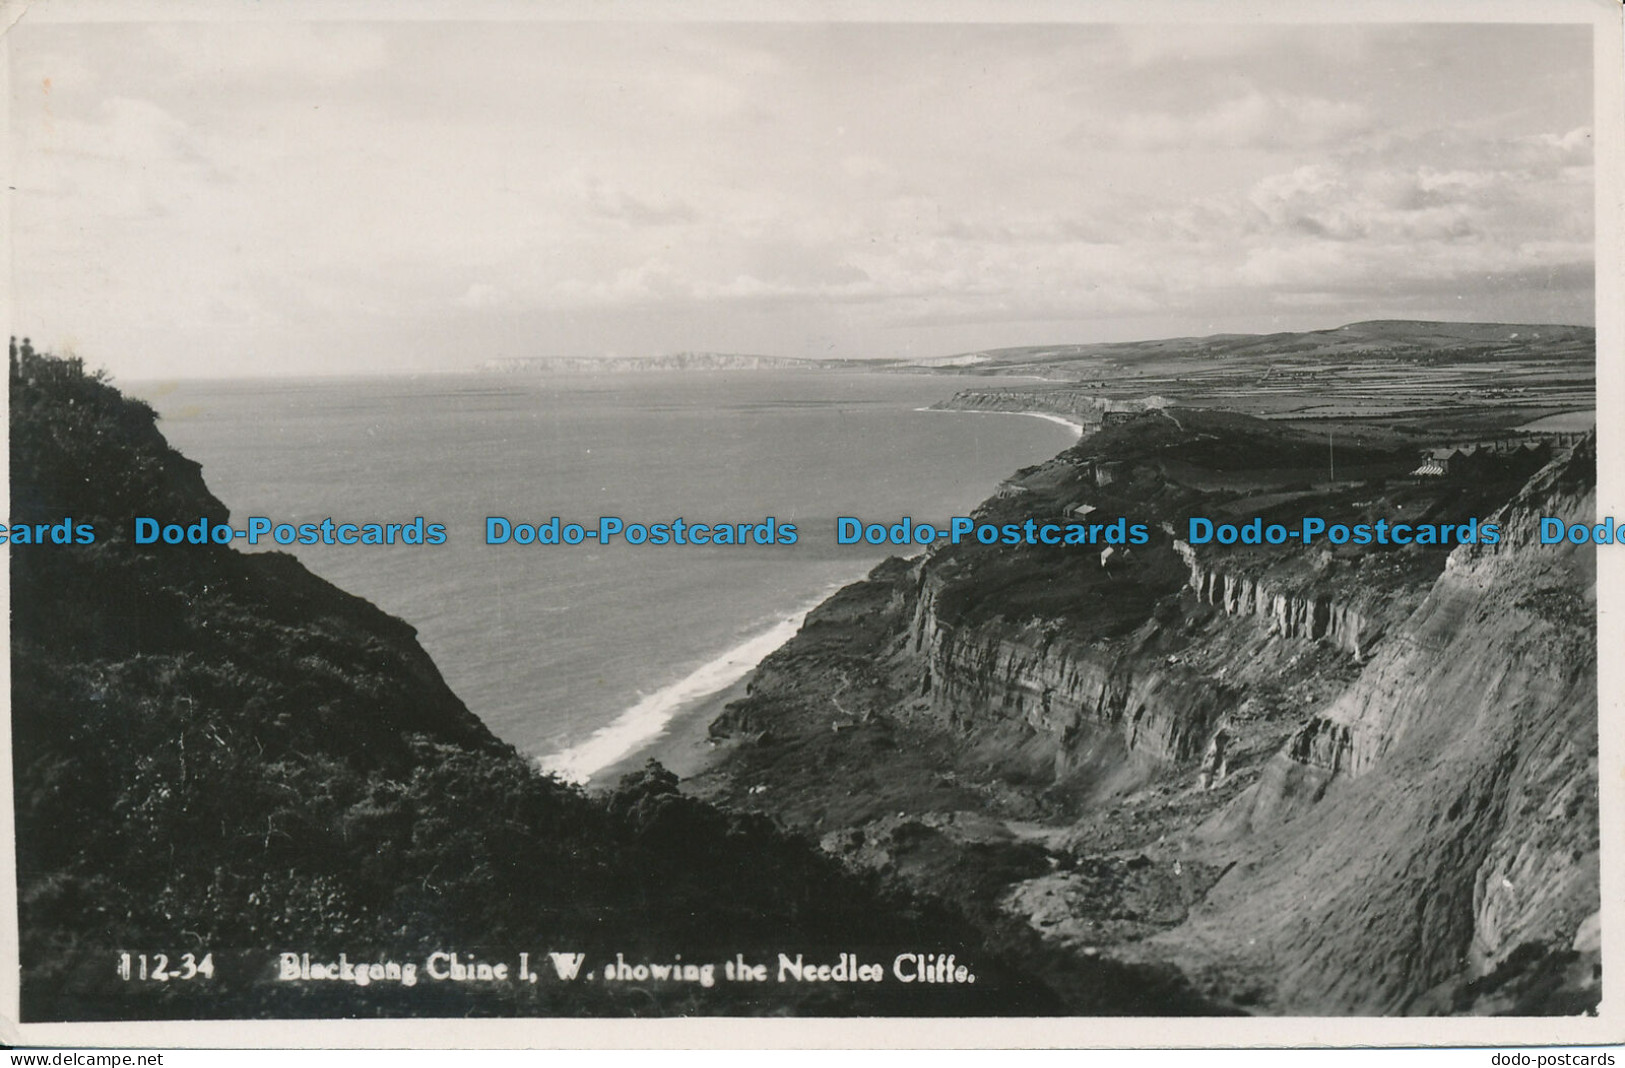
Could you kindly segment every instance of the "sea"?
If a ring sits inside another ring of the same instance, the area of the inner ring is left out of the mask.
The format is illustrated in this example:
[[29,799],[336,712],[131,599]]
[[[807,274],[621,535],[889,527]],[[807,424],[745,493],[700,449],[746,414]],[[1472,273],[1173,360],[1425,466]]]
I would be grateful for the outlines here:
[[[939,525],[970,510],[1016,469],[1052,457],[1077,435],[1052,421],[1011,415],[923,410],[982,380],[950,375],[743,371],[582,375],[449,374],[393,377],[218,379],[120,383],[155,408],[169,443],[202,465],[204,478],[240,527],[252,515],[280,523],[409,522],[420,516],[447,529],[442,546],[284,546],[317,574],[412,624],[452,689],[494,732],[561,776],[583,782],[655,740],[684,712],[745,676],[758,661],[794,634],[809,608],[889,555],[912,555],[919,547],[838,546],[834,532],[839,515],[892,524],[905,516]],[[593,529],[602,515],[637,523],[789,523],[797,528],[797,544],[765,546],[486,544],[488,517],[535,525],[556,517]]]

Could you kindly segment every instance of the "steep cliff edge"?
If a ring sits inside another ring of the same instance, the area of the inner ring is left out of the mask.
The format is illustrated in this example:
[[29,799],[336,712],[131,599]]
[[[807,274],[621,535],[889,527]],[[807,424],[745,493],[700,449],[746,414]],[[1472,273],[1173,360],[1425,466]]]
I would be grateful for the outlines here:
[[[1077,520],[1081,509],[1093,526],[1093,544],[945,547],[870,577],[886,612],[864,625],[870,654],[845,671],[845,685],[866,672],[881,690],[869,704],[890,717],[941,731],[965,757],[953,772],[981,783],[1025,813],[1073,811],[1103,791],[1120,793],[1203,759],[1221,731],[1256,748],[1282,740],[1313,705],[1334,696],[1391,625],[1404,618],[1443,563],[1445,552],[1332,554],[1287,549],[1196,551],[1173,535],[1190,516],[1251,501],[1297,475],[1302,449],[1292,437],[1255,420],[1182,409],[1155,413],[1095,433],[1056,460],[1021,473],[977,511],[986,523]],[[1423,515],[1430,509],[1452,514],[1471,505],[1449,494],[1403,486],[1385,491],[1378,480],[1270,496],[1278,508],[1374,509],[1394,495]],[[712,730],[717,738],[735,737],[744,721],[792,730],[796,717],[770,714],[787,678],[806,686],[810,673],[781,666],[804,648],[796,641],[764,666],[750,699],[724,713]],[[1403,472],[1410,460],[1377,450],[1353,451],[1347,459],[1380,473]],[[1113,534],[1131,516],[1155,536],[1140,545]],[[1009,775],[1024,788],[1011,794],[998,784]]]
[[1018,723],[1054,744],[1056,781],[1068,777],[1084,738],[1094,732],[1113,731],[1130,752],[1158,762],[1184,761],[1199,756],[1216,722],[1235,701],[1234,694],[1181,664],[1178,657],[1159,656],[1147,646],[1155,643],[1154,624],[1117,641],[1072,637],[1041,618],[1015,623],[1000,619],[955,625],[940,618],[937,595],[944,579],[930,573],[922,575],[908,634],[908,646],[919,660],[920,692],[929,699],[931,711],[952,729],[975,730],[1002,719]]
[[[1073,515],[1081,498],[1092,520],[1129,514],[1165,535],[1127,553],[1045,547],[940,549],[912,561],[892,561],[815,612],[801,634],[762,666],[748,694],[713,724],[713,737],[731,747],[722,765],[689,785],[734,807],[764,811],[820,834],[827,850],[901,880],[951,887],[974,906],[1026,923],[1052,943],[1092,956],[1176,967],[1209,996],[1260,1012],[1576,1012],[1596,1003],[1596,625],[1588,554],[1528,543],[1536,514],[1589,518],[1594,475],[1586,448],[1533,474],[1542,458],[1522,453],[1480,473],[1429,482],[1376,452],[1361,458],[1368,472],[1350,483],[1297,483],[1301,452],[1266,427],[1183,412],[1101,431],[1055,461],[1021,473],[977,514],[988,522]],[[1284,517],[1295,511],[1352,523],[1390,515],[1430,523],[1499,522],[1500,545],[1192,549],[1174,537],[1190,514]]]
[[[1408,614],[1423,592],[1400,584],[1377,585],[1370,568],[1361,577],[1369,583],[1355,589],[1294,559],[1249,573],[1230,573],[1199,558],[1177,540],[1173,548],[1191,569],[1187,591],[1153,588],[1160,596],[1133,630],[1113,635],[1085,634],[1054,619],[945,621],[938,612],[939,591],[953,579],[923,566],[909,626],[908,646],[919,662],[919,691],[947,724],[964,730],[997,718],[1018,721],[1055,741],[1057,778],[1067,775],[1069,745],[1092,728],[1116,731],[1130,751],[1165,765],[1200,758],[1220,723],[1247,698],[1249,678],[1273,671],[1280,651],[1266,639],[1321,644],[1361,662],[1389,628]],[[1203,618],[1203,606],[1219,607],[1236,625]],[[1143,558],[1167,549],[1143,550]]]
[[[1280,1008],[1371,1012],[1580,1007],[1596,999],[1596,946],[1583,930],[1597,910],[1597,699],[1594,549],[1531,543],[1539,516],[1593,521],[1594,459],[1584,450],[1538,474],[1498,518],[1511,536],[1500,545],[1459,547],[1426,598],[1346,693],[1298,731],[1254,787],[1204,831],[1210,838],[1265,831],[1246,847],[1247,862],[1219,882],[1188,926],[1155,941],[1187,954],[1193,946],[1251,946],[1275,974],[1271,996]],[[1540,979],[1496,1002],[1484,980],[1499,974],[1498,984],[1534,967]]]
[[[14,348],[9,368],[12,523],[57,524],[67,517],[97,533],[91,544],[10,544],[12,740],[23,1020],[356,1016],[1034,1013],[1129,1010],[1119,984],[1102,980],[1070,1001],[1013,964],[954,911],[929,898],[881,890],[762,818],[725,813],[678,792],[676,778],[654,765],[599,798],[541,774],[531,761],[496,739],[447,687],[407,625],[312,575],[291,556],[204,544],[134,545],[131,519],[146,514],[181,523],[229,518],[192,463],[168,448],[150,410],[79,366]],[[424,968],[435,951],[517,966],[518,953],[582,952],[587,975],[622,953],[632,960],[721,962],[740,950],[850,946],[953,946],[980,971],[976,986],[608,982],[348,982],[279,979],[281,953]],[[122,952],[171,961],[178,981],[121,979],[114,968]],[[178,982],[184,954],[209,974]]]
[[[1265,621],[1271,634],[1325,641],[1362,661],[1393,623],[1402,620],[1420,597],[1420,592],[1397,584],[1333,589],[1324,575],[1294,559],[1285,565],[1238,571],[1227,570],[1200,555],[1184,541],[1174,541],[1175,548],[1190,569],[1189,585],[1198,602],[1221,607],[1228,616],[1255,616]],[[1320,560],[1328,563],[1331,554],[1321,551]]]

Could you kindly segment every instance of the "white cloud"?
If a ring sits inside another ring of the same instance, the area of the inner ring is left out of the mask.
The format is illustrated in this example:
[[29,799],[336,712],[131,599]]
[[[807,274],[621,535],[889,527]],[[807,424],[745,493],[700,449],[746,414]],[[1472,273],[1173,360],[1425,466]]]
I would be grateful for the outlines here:
[[384,37],[379,30],[341,23],[303,23],[285,19],[211,25],[205,33],[188,24],[150,24],[136,40],[161,54],[149,57],[149,62],[168,65],[172,71],[210,80],[270,80],[293,87],[308,84],[332,86],[384,68],[389,58]]
[[694,209],[679,199],[658,191],[641,196],[603,178],[594,177],[583,181],[579,193],[583,205],[592,215],[636,226],[655,226],[694,221],[696,215]]
[[460,307],[476,309],[499,307],[510,302],[512,298],[510,293],[505,288],[485,283],[474,283],[454,302]]
[[1372,116],[1364,106],[1351,102],[1254,90],[1192,110],[1172,111],[1141,111],[1091,117],[1079,125],[1079,135],[1104,147],[1141,151],[1189,152],[1193,150],[1304,147],[1340,144],[1372,128]]
[[[863,352],[877,332],[924,329],[931,343],[961,348],[957,322],[1104,331],[1129,320],[1176,334],[1275,307],[1371,312],[1372,294],[1494,277],[1496,304],[1534,270],[1528,292],[1558,320],[1582,308],[1593,218],[1589,90],[1554,92],[1552,79],[1590,54],[1558,41],[1530,65],[1531,28],[1353,33],[1355,52],[1337,52],[1337,31],[1239,27],[1126,31],[1127,53],[1101,27],[663,26],[613,24],[166,25],[145,36],[89,27],[19,27],[13,40],[18,325],[38,336],[77,336],[85,350],[159,362],[178,350],[262,362],[292,351],[315,369],[415,355],[426,362],[456,359],[480,338],[515,338],[557,352],[739,346],[762,351]],[[1472,39],[1476,60],[1439,68],[1422,63]],[[1383,77],[1355,60],[1375,40]]]
[[1188,67],[1194,64],[1244,68],[1259,62],[1278,62],[1283,54],[1308,55],[1313,61],[1362,62],[1369,51],[1369,32],[1355,23],[1319,27],[1207,21],[1187,17],[1175,22],[1152,22],[1115,27],[1123,58],[1132,68],[1166,64]]

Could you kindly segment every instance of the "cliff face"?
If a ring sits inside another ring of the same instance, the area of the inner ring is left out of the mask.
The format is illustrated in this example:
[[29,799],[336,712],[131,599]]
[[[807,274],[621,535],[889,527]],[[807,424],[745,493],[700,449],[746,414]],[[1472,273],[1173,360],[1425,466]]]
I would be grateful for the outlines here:
[[1589,454],[1543,470],[1498,517],[1511,536],[1500,545],[1458,547],[1443,575],[1347,692],[1299,730],[1257,783],[1208,828],[1209,834],[1255,833],[1253,859],[1216,885],[1200,915],[1164,940],[1185,949],[1244,931],[1278,972],[1273,995],[1286,1010],[1330,1007],[1349,1012],[1442,1011],[1471,1007],[1471,989],[1448,997],[1435,990],[1442,982],[1540,965],[1577,990],[1594,987],[1595,936],[1585,934],[1597,908],[1595,558],[1590,548],[1533,545],[1530,535],[1540,514],[1591,522],[1594,505]]
[[972,730],[988,726],[988,719],[1013,720],[1038,733],[1053,747],[1057,778],[1066,776],[1074,748],[1103,729],[1116,732],[1131,751],[1158,761],[1175,762],[1199,757],[1214,725],[1234,700],[1226,690],[1159,658],[1139,655],[1133,644],[1076,641],[1058,635],[1041,621],[1013,627],[1001,619],[962,627],[941,620],[936,606],[941,581],[928,574],[922,578],[910,625],[909,644],[920,663],[920,691],[930,698],[933,713],[955,729]]
[[[1422,596],[1420,589],[1351,590],[1348,581],[1326,579],[1318,590],[1297,561],[1252,573],[1228,573],[1176,541],[1174,550],[1191,570],[1187,590],[1172,597],[1179,605],[1147,610],[1145,621],[1127,635],[1079,639],[1056,618],[1012,623],[1000,617],[963,623],[946,622],[938,608],[943,588],[952,582],[926,564],[921,568],[909,617],[907,644],[917,663],[919,693],[942,724],[964,733],[1002,723],[1019,723],[1052,746],[1057,780],[1073,769],[1073,750],[1091,745],[1101,731],[1114,732],[1134,756],[1172,766],[1202,758],[1216,732],[1247,698],[1249,676],[1278,674],[1286,656],[1301,656],[1310,646],[1324,646],[1360,663]],[[1191,631],[1172,617],[1199,613],[1204,605],[1221,610],[1218,619]],[[1320,745],[1322,736],[1306,730],[1299,744]]]
[[1076,416],[1087,424],[1098,426],[1107,407],[1104,400],[1086,392],[1067,390],[964,390],[957,392],[947,401],[935,406],[949,410],[1015,412],[1043,411]]
[[[939,551],[912,563],[893,561],[841,595],[758,673],[751,697],[730,707],[713,732],[725,740],[746,724],[769,744],[742,741],[704,788],[819,830],[826,849],[907,879],[954,864],[951,880],[1061,945],[1122,961],[1179,968],[1203,993],[1252,1010],[1295,1013],[1578,1012],[1597,1002],[1596,625],[1591,551],[1533,544],[1538,516],[1592,521],[1594,461],[1586,448],[1537,472],[1436,484],[1403,481],[1295,491],[1293,506],[1367,517],[1390,510],[1458,523],[1471,514],[1500,525],[1501,544],[1432,549],[1194,551],[1183,544],[1142,546],[1119,568],[1055,550]],[[1202,453],[1249,461],[1255,438],[1194,442],[1189,427],[1160,419],[1119,432],[1150,473],[1169,455],[1194,465]],[[1128,489],[1154,521],[1209,502],[1140,473]],[[985,503],[992,520],[1011,520],[1042,491]],[[1110,429],[1079,445],[1075,464],[1119,446]],[[863,716],[830,725],[831,702]],[[741,798],[729,782],[767,784]],[[1048,869],[1023,852],[1041,845]]]
[[[1594,631],[1595,573],[1590,550],[1538,545],[1538,521],[1543,516],[1558,516],[1566,522],[1589,522],[1594,508],[1594,480],[1587,476],[1594,462],[1589,451],[1546,467],[1492,519],[1505,533],[1500,544],[1461,546],[1451,554],[1444,572],[1350,691],[1298,730],[1286,755],[1305,766],[1353,778],[1368,772],[1399,742],[1439,695],[1417,685],[1417,668],[1449,667],[1466,675],[1456,699],[1487,682],[1496,687],[1524,656],[1502,662],[1503,645],[1514,644],[1519,624],[1529,624],[1533,638],[1553,629],[1525,616],[1530,606],[1564,606],[1569,615],[1549,622],[1568,626],[1570,640],[1586,641]],[[1514,685],[1537,695],[1552,679],[1522,679]],[[1595,673],[1595,648],[1576,667]],[[1463,642],[1472,646],[1463,662]]]
[[1264,621],[1270,633],[1287,638],[1321,639],[1362,661],[1394,619],[1402,619],[1415,598],[1406,596],[1409,591],[1388,592],[1316,590],[1312,583],[1291,586],[1274,579],[1267,573],[1233,573],[1200,557],[1187,543],[1178,540],[1173,544],[1190,569],[1189,585],[1199,603],[1218,606],[1229,616],[1254,616]]

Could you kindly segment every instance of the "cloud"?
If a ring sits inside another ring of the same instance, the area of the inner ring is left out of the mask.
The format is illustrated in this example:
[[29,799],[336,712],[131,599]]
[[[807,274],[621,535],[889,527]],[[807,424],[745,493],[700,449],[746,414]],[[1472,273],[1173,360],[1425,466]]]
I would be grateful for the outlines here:
[[1470,200],[1474,188],[1466,181],[1429,181],[1423,173],[1376,172],[1361,174],[1326,165],[1310,165],[1260,180],[1247,199],[1259,218],[1260,231],[1292,231],[1333,241],[1370,240],[1424,242],[1463,240],[1476,235],[1475,212]]
[[384,36],[374,29],[335,23],[268,19],[231,24],[213,23],[205,34],[186,24],[155,24],[146,26],[141,39],[157,53],[150,61],[161,70],[206,77],[216,84],[223,78],[233,82],[273,82],[292,87],[308,84],[333,86],[386,68],[388,53]]
[[88,116],[64,117],[27,130],[18,137],[19,177],[24,188],[49,195],[83,197],[86,216],[107,215],[119,218],[144,218],[169,214],[190,204],[192,186],[224,183],[226,175],[212,159],[198,130],[150,100],[115,95],[100,102]]
[[1313,26],[1265,25],[1193,21],[1151,22],[1114,27],[1121,57],[1132,69],[1167,65],[1188,71],[1194,64],[1227,68],[1252,63],[1279,63],[1282,57],[1308,55],[1318,62],[1358,63],[1364,60],[1370,47],[1368,29],[1355,25]]
[[503,287],[482,283],[472,283],[463,294],[454,301],[457,306],[472,309],[484,309],[502,306],[510,302],[512,298],[511,293]]
[[1595,153],[1591,126],[1577,126],[1561,132],[1552,131],[1506,135],[1468,125],[1456,127],[1426,127],[1375,131],[1363,143],[1349,145],[1344,158],[1368,166],[1426,166],[1450,172],[1492,171],[1520,175],[1525,179],[1557,177],[1566,171],[1591,167]]
[[1371,130],[1374,118],[1366,106],[1353,102],[1282,93],[1266,93],[1255,89],[1189,112],[1143,111],[1090,117],[1078,126],[1077,135],[1100,146],[1135,151],[1189,151],[1195,149],[1272,149],[1340,144]]
[[244,364],[296,351],[314,367],[460,359],[467,347],[385,342],[456,335],[445,323],[559,351],[639,347],[633,325],[655,349],[733,336],[752,349],[780,351],[797,329],[853,353],[889,326],[956,348],[950,323],[1071,324],[1086,332],[1129,320],[1176,333],[1294,306],[1336,319],[1344,308],[1480,289],[1501,302],[1521,277],[1535,300],[1576,308],[1594,227],[1590,83],[1569,87],[1591,55],[1583,33],[1554,38],[1530,61],[1531,27],[1369,32],[1355,27],[1158,27],[802,24],[401,23],[18,28],[12,120],[19,189],[13,205],[19,326],[115,351],[222,353]]
[[638,196],[621,187],[601,178],[594,178],[584,182],[579,192],[586,209],[596,217],[618,221],[634,226],[656,226],[690,222],[698,218],[695,209],[683,201],[666,195]]

